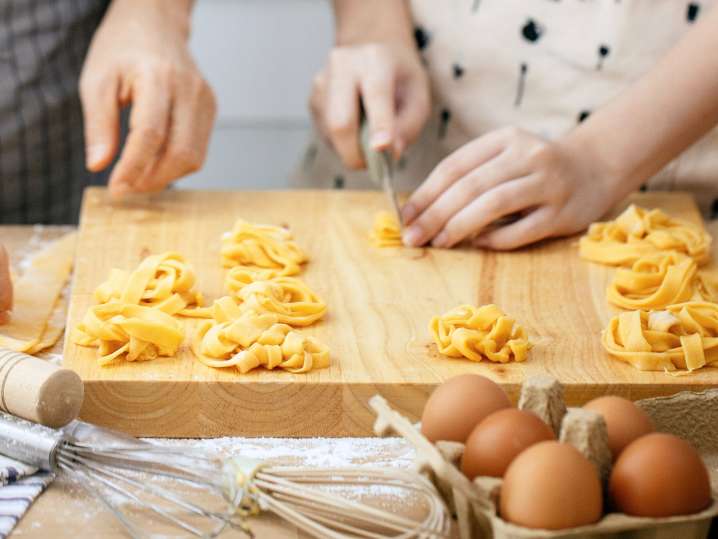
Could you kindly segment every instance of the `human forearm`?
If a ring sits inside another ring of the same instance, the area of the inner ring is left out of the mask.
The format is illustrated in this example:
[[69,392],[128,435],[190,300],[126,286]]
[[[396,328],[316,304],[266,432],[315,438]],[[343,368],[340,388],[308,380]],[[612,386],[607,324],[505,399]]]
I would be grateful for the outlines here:
[[[138,10],[152,10],[152,14],[159,14],[163,19],[165,24],[169,24],[180,31],[187,37],[189,37],[191,14],[196,0],[113,0],[107,13],[105,20],[113,18],[125,18],[130,24],[135,18]],[[125,17],[132,14],[133,16]]]
[[718,10],[713,9],[657,65],[625,92],[596,112],[566,137],[566,143],[577,151],[587,152],[604,168],[606,181],[611,182],[616,201],[638,187],[718,123],[718,57],[710,52],[718,49]]
[[334,8],[337,45],[350,45],[362,43],[396,41],[412,43],[412,26],[409,6],[405,0],[333,0]]

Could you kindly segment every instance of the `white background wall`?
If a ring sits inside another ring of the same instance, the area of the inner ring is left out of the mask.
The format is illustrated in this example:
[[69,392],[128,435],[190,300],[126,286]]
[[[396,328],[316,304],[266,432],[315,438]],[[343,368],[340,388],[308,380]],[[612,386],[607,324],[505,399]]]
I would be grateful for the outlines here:
[[332,40],[332,18],[329,0],[198,0],[195,7],[191,45],[199,65],[217,94],[219,107],[218,117],[206,164],[202,171],[179,182],[182,188],[280,188],[286,186],[288,176],[301,158],[310,129],[307,101],[312,77],[323,64]]

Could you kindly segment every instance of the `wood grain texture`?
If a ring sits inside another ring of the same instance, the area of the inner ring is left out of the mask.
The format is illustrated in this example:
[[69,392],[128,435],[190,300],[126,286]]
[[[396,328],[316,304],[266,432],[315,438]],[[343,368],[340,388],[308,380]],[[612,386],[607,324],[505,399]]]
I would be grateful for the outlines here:
[[[86,383],[86,398],[81,418],[144,436],[201,437],[225,435],[318,436],[370,435],[373,416],[366,405],[368,398],[378,392],[405,414],[417,418],[430,391],[447,378],[465,372],[483,374],[502,384],[514,400],[523,379],[534,373],[549,373],[564,383],[568,402],[576,405],[603,394],[616,394],[635,399],[718,385],[718,371],[708,368],[686,377],[640,372],[607,356],[600,345],[600,333],[613,312],[605,300],[605,288],[614,270],[578,259],[576,238],[554,241],[509,254],[470,250],[380,249],[371,247],[367,238],[375,213],[385,206],[384,196],[371,192],[200,192],[176,191],[112,206],[104,190],[93,188],[85,193],[69,319],[72,328],[92,303],[92,292],[113,266],[131,270],[146,255],[175,249],[185,255],[197,271],[200,290],[210,299],[222,295],[223,272],[219,263],[220,236],[239,217],[250,221],[288,225],[311,259],[301,277],[328,303],[327,319],[304,330],[330,345],[332,367],[302,375],[259,370],[243,375],[232,369],[214,370],[196,361],[185,344],[176,357],[100,368],[95,362],[95,349],[66,344],[65,365],[76,370]],[[444,358],[438,354],[427,329],[430,317],[463,303],[484,304],[494,302],[525,326],[534,345],[526,363],[501,365]],[[636,200],[647,207],[660,207],[676,216],[699,222],[701,218],[690,195],[652,193],[637,196]]]

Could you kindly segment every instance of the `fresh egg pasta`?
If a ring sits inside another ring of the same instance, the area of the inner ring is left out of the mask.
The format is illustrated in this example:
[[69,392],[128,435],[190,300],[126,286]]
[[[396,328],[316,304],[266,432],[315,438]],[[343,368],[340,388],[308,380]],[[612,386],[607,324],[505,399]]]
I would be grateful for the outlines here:
[[440,352],[450,357],[464,357],[473,361],[489,360],[494,362],[505,363],[513,361],[520,362],[526,360],[530,345],[524,329],[511,318],[505,315],[501,309],[492,304],[479,307],[468,305],[462,305],[440,316],[436,316],[431,320],[429,329]]

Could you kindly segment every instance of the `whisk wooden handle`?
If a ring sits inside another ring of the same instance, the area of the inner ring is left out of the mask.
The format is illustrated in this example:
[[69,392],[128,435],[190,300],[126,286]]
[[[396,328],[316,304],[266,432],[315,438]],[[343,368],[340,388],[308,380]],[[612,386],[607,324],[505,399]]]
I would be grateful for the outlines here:
[[0,410],[49,427],[58,428],[78,417],[84,394],[82,379],[73,371],[61,368],[49,362],[24,354],[0,348]]

